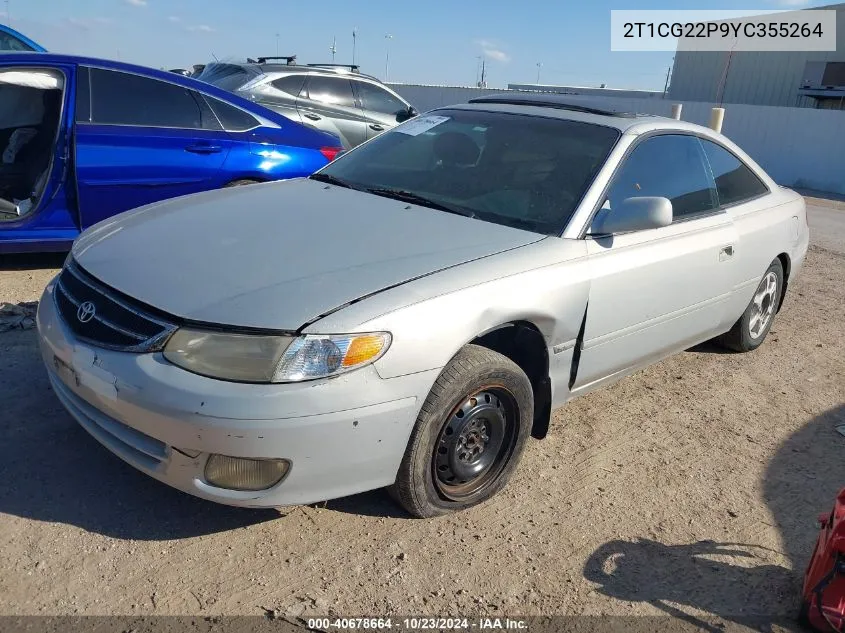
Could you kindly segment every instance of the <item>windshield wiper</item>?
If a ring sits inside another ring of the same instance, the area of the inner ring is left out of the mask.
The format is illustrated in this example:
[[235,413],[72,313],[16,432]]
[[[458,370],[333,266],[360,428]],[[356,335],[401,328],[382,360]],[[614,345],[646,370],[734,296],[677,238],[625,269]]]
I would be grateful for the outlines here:
[[430,199],[430,198],[409,191],[386,188],[369,188],[364,190],[373,194],[427,207],[471,218],[476,218],[475,213],[467,209],[457,206]]
[[324,173],[314,173],[308,178],[313,180],[342,187],[362,191],[366,190],[364,188],[332,175]]

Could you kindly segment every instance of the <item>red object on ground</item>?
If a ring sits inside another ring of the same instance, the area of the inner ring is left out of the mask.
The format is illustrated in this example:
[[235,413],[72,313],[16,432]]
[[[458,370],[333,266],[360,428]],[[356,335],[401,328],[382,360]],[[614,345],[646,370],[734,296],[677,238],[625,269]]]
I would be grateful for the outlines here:
[[821,530],[809,565],[805,574],[803,592],[802,615],[809,624],[818,631],[834,631],[838,633],[845,631],[845,488],[838,495],[832,513],[819,515],[819,521]]

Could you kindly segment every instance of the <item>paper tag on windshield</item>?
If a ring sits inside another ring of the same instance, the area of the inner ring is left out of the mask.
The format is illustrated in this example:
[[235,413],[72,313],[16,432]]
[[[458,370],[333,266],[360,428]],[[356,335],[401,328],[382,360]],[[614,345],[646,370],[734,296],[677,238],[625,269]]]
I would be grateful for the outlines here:
[[413,136],[419,135],[448,120],[450,117],[433,115],[424,115],[407,122],[395,128],[395,131],[405,134]]

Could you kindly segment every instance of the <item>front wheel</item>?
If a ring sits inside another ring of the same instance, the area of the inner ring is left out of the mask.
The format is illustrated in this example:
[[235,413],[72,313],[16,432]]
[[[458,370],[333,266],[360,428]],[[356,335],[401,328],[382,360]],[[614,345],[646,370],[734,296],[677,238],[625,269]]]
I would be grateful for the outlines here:
[[501,354],[479,346],[467,345],[450,362],[441,373],[422,407],[398,472],[397,480],[390,488],[391,495],[411,514],[421,518],[437,516],[464,509],[487,500],[504,487],[515,469],[530,433],[533,417],[533,394],[529,379],[517,365]]
[[752,351],[761,345],[765,339],[771,327],[780,302],[783,285],[783,268],[779,259],[775,259],[768,268],[758,286],[750,303],[743,314],[730,331],[721,337],[720,342],[725,346],[733,350],[741,352]]

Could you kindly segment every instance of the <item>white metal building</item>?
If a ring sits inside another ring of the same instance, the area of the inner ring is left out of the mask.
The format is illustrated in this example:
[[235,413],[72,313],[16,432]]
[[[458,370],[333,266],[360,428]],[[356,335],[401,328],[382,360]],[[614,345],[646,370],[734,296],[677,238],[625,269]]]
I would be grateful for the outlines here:
[[676,53],[669,92],[671,100],[779,106],[845,109],[845,3],[814,8],[837,10],[837,50],[833,52],[738,52],[681,51]]

